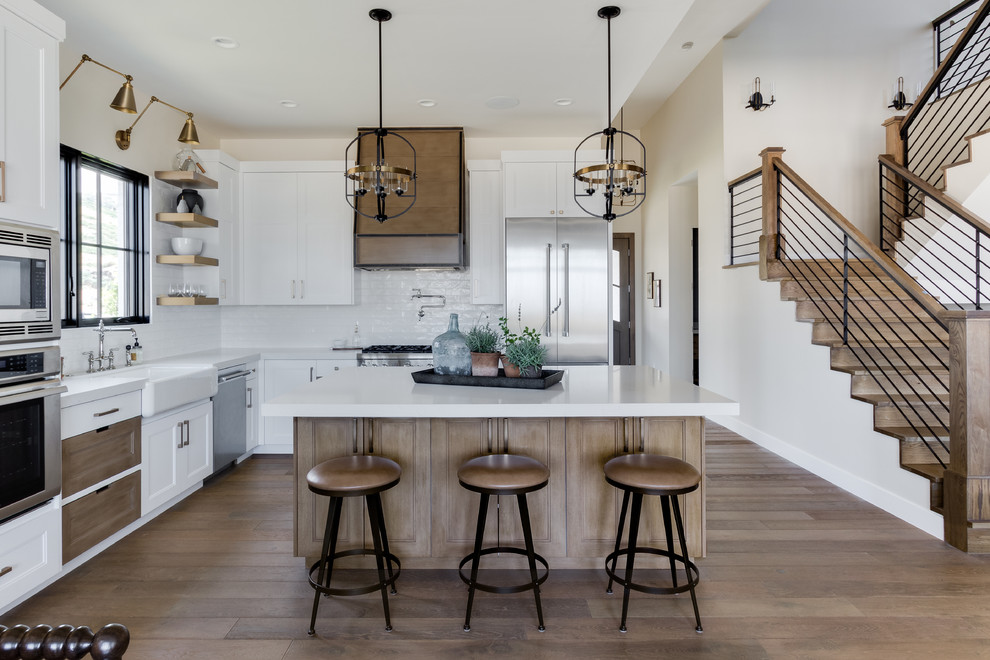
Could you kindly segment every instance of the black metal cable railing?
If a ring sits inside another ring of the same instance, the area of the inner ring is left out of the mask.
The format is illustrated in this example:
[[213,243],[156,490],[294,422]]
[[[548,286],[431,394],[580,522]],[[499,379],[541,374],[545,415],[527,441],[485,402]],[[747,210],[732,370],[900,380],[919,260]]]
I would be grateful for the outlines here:
[[990,306],[990,238],[985,224],[956,202],[888,158],[880,157],[880,205],[882,238],[881,245],[899,265],[947,309],[981,310]]
[[729,183],[730,205],[730,244],[729,265],[756,263],[759,259],[759,240],[762,233],[762,169],[757,169]]
[[910,170],[932,185],[940,186],[943,178],[943,166],[960,161],[968,149],[966,138],[990,128],[990,0],[986,0],[973,10],[971,19],[956,40],[933,77],[908,113],[901,127],[901,136],[904,141],[906,163]]
[[944,61],[951,49],[959,39],[963,31],[977,10],[981,0],[966,0],[937,18],[932,23],[935,39],[935,60],[934,65],[936,69]]
[[859,395],[889,408],[884,414],[883,428],[902,436],[920,439],[939,465],[946,467],[948,459],[949,391],[948,333],[943,323],[931,312],[935,306],[921,290],[912,291],[898,283],[894,273],[899,267],[881,254],[870,241],[816,195],[800,178],[782,164],[775,165],[778,177],[777,260],[800,288],[804,298],[813,305],[816,318],[815,340],[836,347],[843,347],[876,387]]

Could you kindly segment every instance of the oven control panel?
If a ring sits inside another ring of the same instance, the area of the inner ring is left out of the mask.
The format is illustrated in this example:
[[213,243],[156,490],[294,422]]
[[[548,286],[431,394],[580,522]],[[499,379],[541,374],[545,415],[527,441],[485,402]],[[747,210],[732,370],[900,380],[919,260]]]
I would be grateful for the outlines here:
[[44,348],[25,349],[0,352],[0,385],[27,380],[34,380],[59,374],[59,347],[42,347]]

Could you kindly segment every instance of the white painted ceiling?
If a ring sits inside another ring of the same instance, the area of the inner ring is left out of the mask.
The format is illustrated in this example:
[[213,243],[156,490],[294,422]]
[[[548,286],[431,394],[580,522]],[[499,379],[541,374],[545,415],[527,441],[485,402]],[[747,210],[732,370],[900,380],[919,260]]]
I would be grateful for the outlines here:
[[[84,53],[133,77],[139,109],[151,95],[193,112],[224,137],[351,137],[356,127],[378,124],[377,25],[367,14],[374,7],[391,10],[393,19],[383,24],[384,80],[384,124],[394,126],[464,126],[468,137],[582,136],[601,129],[606,121],[606,21],[596,15],[604,0],[283,0],[168,0],[38,0],[68,24],[64,49],[75,57]],[[648,120],[664,100],[721,38],[751,19],[770,0],[622,0],[620,16],[612,20],[613,115],[626,101],[625,129],[637,128]],[[486,100],[499,96],[519,99],[518,106],[502,110],[486,108]],[[85,68],[69,84],[105,84],[105,77],[89,77]],[[236,49],[219,49],[211,39],[225,36],[240,43]],[[560,97],[574,100],[568,107],[554,105]],[[434,99],[434,108],[420,107],[420,99]],[[282,108],[281,100],[294,100],[299,107]],[[689,51],[680,46],[687,40],[695,43]],[[108,100],[117,88],[107,88]]]

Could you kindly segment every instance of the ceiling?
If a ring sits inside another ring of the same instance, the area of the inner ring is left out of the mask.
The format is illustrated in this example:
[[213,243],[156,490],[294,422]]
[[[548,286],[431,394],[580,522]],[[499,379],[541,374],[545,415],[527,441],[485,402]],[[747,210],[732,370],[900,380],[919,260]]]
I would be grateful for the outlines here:
[[[139,107],[152,95],[192,112],[224,138],[352,137],[355,128],[378,123],[377,24],[367,14],[379,0],[282,0],[171,0],[162,3],[122,0],[38,0],[67,23],[64,51],[76,58],[83,53],[132,76]],[[602,0],[500,0],[485,3],[460,0],[386,0],[393,19],[383,24],[384,124],[394,126],[463,126],[469,137],[582,136],[601,129],[606,117],[606,21],[596,16]],[[625,129],[639,128],[720,39],[748,22],[770,0],[623,0],[621,15],[611,21],[613,115],[626,102]],[[498,96],[518,100],[518,104],[501,110],[488,107]],[[238,47],[226,50],[212,43],[215,36],[236,40]],[[70,84],[87,84],[84,70]],[[435,107],[421,107],[423,98],[435,101]],[[555,105],[557,99],[571,99],[571,105]],[[282,107],[285,99],[299,104],[292,108]],[[107,89],[109,99],[117,87]]]

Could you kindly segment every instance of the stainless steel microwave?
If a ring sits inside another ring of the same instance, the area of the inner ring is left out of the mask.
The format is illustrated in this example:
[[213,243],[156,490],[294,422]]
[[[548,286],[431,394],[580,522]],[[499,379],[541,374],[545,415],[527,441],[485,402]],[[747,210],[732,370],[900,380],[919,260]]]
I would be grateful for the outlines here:
[[57,232],[40,228],[0,223],[0,342],[4,343],[55,339],[60,336],[59,259],[59,236]]

